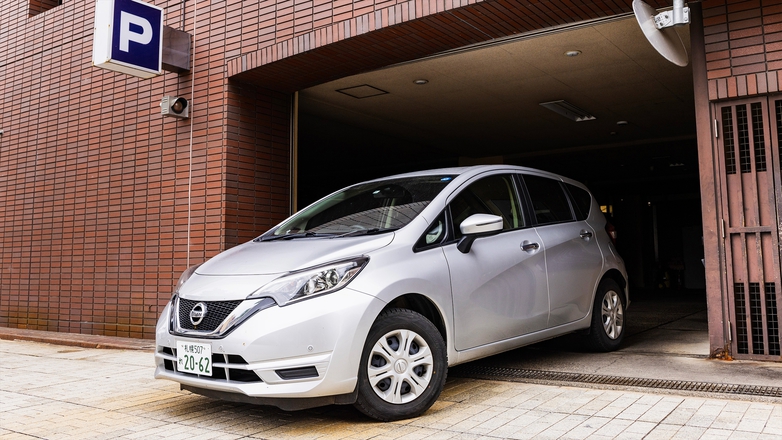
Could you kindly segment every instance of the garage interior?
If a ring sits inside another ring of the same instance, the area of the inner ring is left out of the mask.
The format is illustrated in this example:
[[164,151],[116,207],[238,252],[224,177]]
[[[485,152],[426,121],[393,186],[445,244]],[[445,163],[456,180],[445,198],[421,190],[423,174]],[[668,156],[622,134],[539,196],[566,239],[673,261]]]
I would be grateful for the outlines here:
[[[631,284],[635,292],[664,291],[690,292],[705,302],[700,203],[694,105],[691,67],[676,67],[657,53],[646,40],[632,14],[466,47],[451,52],[348,77],[301,90],[298,95],[297,208],[301,208],[329,192],[362,180],[422,169],[485,163],[507,163],[553,171],[588,184],[619,233],[618,247],[627,264]],[[563,100],[585,111],[579,122],[543,107],[541,103]],[[688,27],[678,30],[689,53]]]
[[[487,163],[508,163],[556,172],[583,182],[591,189],[619,233],[617,246],[627,265],[633,303],[628,310],[627,337],[620,352],[602,355],[585,352],[577,335],[570,335],[458,367],[451,374],[472,377],[493,378],[485,372],[499,366],[506,371],[557,371],[570,373],[603,373],[636,377],[651,356],[667,365],[663,374],[676,378],[679,371],[693,371],[687,363],[709,357],[701,211],[692,73],[692,67],[679,67],[660,57],[643,35],[632,14],[488,44],[478,45],[337,80],[302,90],[298,93],[297,204],[299,209],[329,192],[362,180],[428,168]],[[577,121],[543,107],[541,103],[563,100],[583,110],[587,120]],[[689,53],[688,27],[677,29]]]

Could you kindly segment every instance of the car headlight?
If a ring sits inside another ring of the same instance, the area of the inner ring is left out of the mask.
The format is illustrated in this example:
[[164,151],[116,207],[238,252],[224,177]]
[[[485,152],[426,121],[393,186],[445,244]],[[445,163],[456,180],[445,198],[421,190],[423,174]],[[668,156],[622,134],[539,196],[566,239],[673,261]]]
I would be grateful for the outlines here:
[[280,306],[315,296],[334,292],[343,288],[358,274],[369,261],[369,257],[361,257],[356,259],[345,260],[289,273],[278,278],[265,285],[247,297],[247,299],[254,299],[264,297],[272,297]]
[[178,294],[181,288],[203,263],[194,265],[185,270],[180,276],[173,293],[174,296]]

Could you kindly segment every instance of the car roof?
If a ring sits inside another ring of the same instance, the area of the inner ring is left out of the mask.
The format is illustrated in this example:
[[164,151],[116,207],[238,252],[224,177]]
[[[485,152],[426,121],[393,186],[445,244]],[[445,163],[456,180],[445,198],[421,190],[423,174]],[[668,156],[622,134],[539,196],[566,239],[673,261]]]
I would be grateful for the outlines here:
[[504,170],[515,172],[525,172],[546,175],[550,177],[557,178],[569,183],[574,183],[580,186],[584,185],[567,177],[543,170],[532,168],[513,165],[495,164],[489,165],[480,165],[460,167],[454,167],[424,170],[394,175],[367,181],[368,182],[381,181],[391,179],[418,177],[437,175],[449,175],[460,176],[467,178],[489,171]]

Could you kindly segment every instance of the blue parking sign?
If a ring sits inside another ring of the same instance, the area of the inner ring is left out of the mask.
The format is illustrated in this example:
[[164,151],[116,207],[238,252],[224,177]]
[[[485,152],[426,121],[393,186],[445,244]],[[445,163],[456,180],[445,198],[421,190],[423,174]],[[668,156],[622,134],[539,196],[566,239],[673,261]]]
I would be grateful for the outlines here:
[[163,9],[135,0],[96,0],[95,29],[93,44],[93,64],[99,67],[145,78],[152,77],[161,74],[163,19]]

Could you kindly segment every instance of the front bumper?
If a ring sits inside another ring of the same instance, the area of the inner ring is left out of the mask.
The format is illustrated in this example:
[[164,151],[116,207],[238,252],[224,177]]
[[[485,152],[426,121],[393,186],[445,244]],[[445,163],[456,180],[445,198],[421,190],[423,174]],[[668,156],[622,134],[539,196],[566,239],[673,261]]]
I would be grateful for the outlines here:
[[[385,304],[374,297],[346,288],[337,292],[283,307],[274,306],[256,313],[224,337],[219,339],[174,335],[169,332],[171,304],[164,309],[156,329],[156,366],[155,377],[178,382],[185,388],[202,394],[242,401],[256,401],[286,408],[285,399],[304,399],[351,394],[355,390],[360,359],[366,336],[374,320]],[[211,377],[178,372],[176,350],[178,340],[211,345],[213,373]]]

